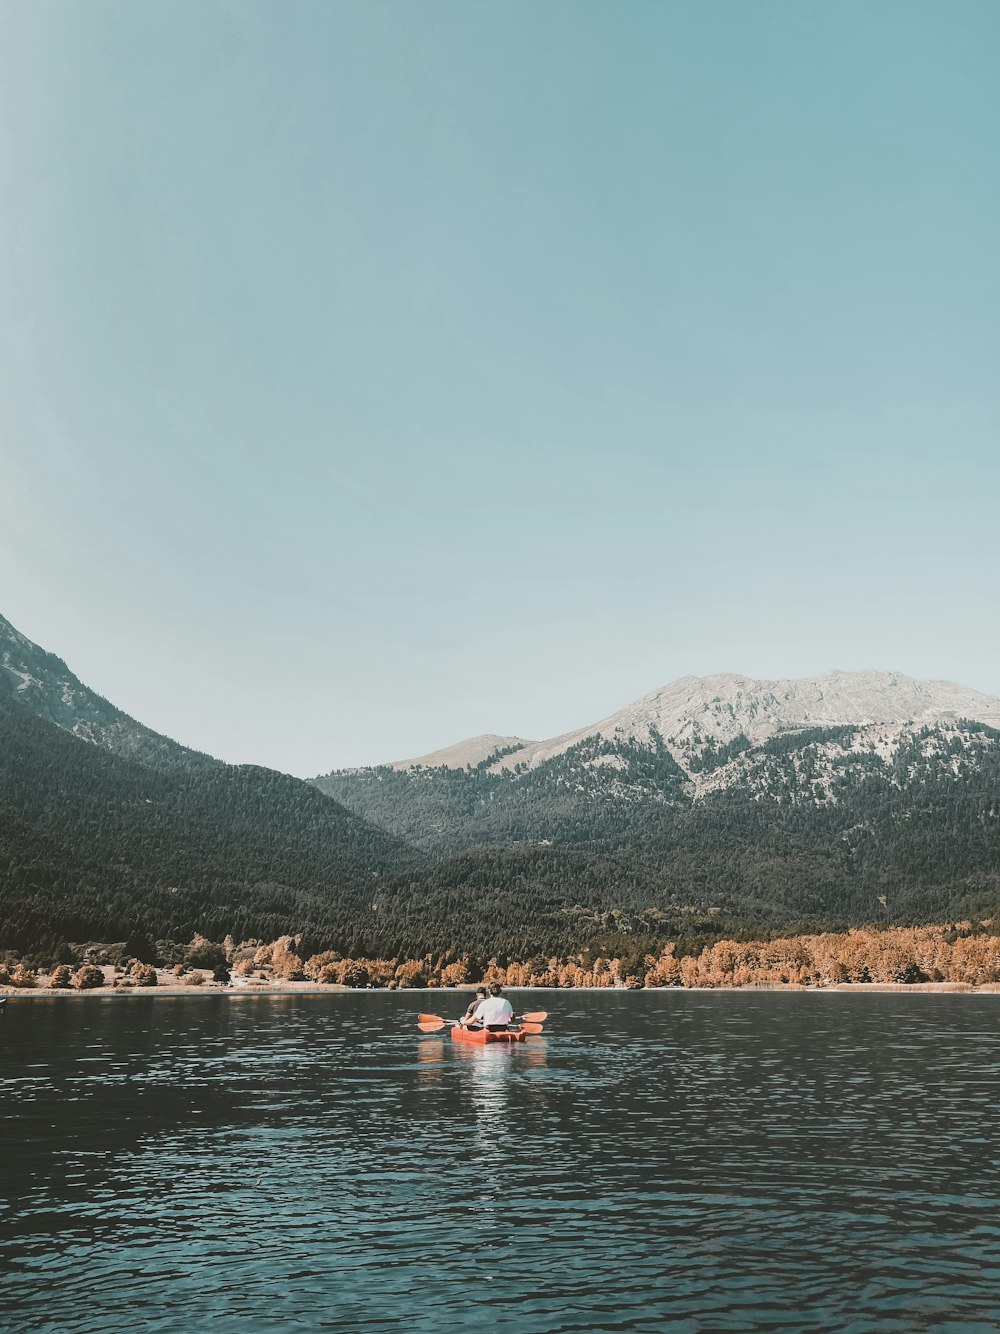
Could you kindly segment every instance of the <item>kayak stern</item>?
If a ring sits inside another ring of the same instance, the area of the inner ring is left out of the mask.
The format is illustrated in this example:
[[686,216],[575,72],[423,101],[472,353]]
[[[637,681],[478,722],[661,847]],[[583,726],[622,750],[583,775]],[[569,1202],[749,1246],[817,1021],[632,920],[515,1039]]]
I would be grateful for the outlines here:
[[456,1023],[451,1030],[453,1039],[464,1042],[475,1043],[480,1045],[493,1042],[503,1042],[508,1043],[523,1042],[528,1035],[522,1031],[490,1031],[486,1029],[477,1029],[471,1030]]

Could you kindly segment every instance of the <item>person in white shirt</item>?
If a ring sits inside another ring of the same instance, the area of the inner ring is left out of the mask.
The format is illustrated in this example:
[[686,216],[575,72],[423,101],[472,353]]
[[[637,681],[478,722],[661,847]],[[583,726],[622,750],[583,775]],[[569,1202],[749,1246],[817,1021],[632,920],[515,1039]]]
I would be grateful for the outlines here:
[[489,996],[477,1006],[473,1018],[473,1025],[480,1025],[491,1031],[506,1030],[515,1017],[511,1004],[502,994],[502,989],[499,983],[494,982],[489,985]]

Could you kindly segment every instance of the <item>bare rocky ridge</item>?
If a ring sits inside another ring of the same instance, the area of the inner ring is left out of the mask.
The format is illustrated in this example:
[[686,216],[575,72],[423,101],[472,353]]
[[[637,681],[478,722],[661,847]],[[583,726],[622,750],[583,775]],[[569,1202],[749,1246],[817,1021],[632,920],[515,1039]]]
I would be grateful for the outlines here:
[[[590,738],[649,746],[659,737],[698,790],[726,786],[727,775],[734,779],[745,766],[729,764],[702,779],[697,761],[711,745],[719,748],[744,736],[753,748],[775,736],[810,729],[849,726],[861,729],[853,745],[889,759],[903,737],[926,726],[946,726],[964,718],[1000,728],[1000,700],[952,682],[918,680],[897,672],[847,672],[835,670],[814,678],[759,681],[737,674],[685,677],[638,700],[603,720],[547,741],[523,741],[517,751],[497,759],[489,768],[493,772],[524,766],[534,768]],[[480,737],[419,758],[394,764],[393,768],[437,767],[462,768],[489,756],[488,742],[506,742],[506,738]]]
[[[469,766],[475,767],[501,752],[519,754],[541,744],[516,737],[510,737],[493,734],[483,734],[455,744],[422,757],[394,762],[389,767],[398,770],[406,770],[417,767],[463,769]],[[495,761],[491,768],[503,761]]]

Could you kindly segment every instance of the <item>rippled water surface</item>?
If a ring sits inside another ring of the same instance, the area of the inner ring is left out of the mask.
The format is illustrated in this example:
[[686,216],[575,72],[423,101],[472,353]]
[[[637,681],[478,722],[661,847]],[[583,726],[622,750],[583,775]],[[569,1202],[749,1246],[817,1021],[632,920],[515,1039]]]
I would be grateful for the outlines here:
[[418,1008],[460,1012],[465,997],[428,993],[258,997],[13,998],[0,1021],[3,1234],[0,1243],[0,1326],[6,1331],[249,1329],[584,1331],[645,1330],[995,1330],[1000,1328],[1000,996],[671,993],[515,993],[519,1007],[551,1010],[545,1035],[517,1048],[469,1048],[412,1027]]

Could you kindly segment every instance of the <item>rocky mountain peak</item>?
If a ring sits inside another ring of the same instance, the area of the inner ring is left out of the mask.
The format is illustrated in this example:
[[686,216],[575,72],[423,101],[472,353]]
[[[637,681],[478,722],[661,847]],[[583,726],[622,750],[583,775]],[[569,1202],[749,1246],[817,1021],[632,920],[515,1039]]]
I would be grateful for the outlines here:
[[591,737],[652,745],[658,736],[681,764],[710,744],[724,745],[743,735],[755,746],[780,733],[848,725],[862,728],[881,724],[897,727],[938,725],[966,718],[1000,728],[1000,700],[953,682],[917,680],[897,671],[830,671],[814,678],[758,680],[741,674],[723,673],[703,677],[685,676],[637,700],[603,720],[546,741],[533,742],[493,736],[479,737],[414,760],[397,762],[392,768],[437,767],[461,768],[479,763],[497,749],[518,745],[517,751],[497,758],[489,767],[495,771],[526,763],[533,768]]

